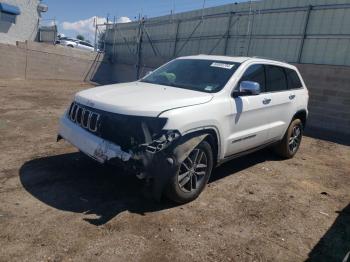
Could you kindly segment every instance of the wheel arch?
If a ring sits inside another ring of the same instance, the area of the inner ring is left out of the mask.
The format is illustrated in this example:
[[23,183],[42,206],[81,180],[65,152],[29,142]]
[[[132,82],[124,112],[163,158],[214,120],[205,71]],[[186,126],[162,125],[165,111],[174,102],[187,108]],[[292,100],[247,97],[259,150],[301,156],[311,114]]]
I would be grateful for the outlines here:
[[209,127],[202,127],[199,129],[189,131],[184,134],[184,136],[199,136],[205,134],[207,135],[204,140],[205,141],[206,141],[211,145],[213,153],[214,165],[215,166],[218,164],[220,156],[221,144],[219,131],[215,127],[211,126],[207,126]]
[[294,115],[292,119],[292,121],[295,119],[299,119],[301,120],[303,125],[303,129],[305,128],[307,121],[307,111],[304,109],[297,111]]

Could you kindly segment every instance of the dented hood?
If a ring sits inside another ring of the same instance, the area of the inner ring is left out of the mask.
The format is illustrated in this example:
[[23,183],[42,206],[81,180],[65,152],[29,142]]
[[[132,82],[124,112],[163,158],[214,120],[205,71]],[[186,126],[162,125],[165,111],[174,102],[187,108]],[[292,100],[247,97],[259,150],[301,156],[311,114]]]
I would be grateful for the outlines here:
[[154,117],[165,111],[177,108],[206,103],[212,99],[212,94],[179,88],[140,82],[130,82],[132,83],[115,84],[98,87],[82,91],[76,94],[75,101],[84,105],[106,111],[121,114],[130,115],[147,116]]

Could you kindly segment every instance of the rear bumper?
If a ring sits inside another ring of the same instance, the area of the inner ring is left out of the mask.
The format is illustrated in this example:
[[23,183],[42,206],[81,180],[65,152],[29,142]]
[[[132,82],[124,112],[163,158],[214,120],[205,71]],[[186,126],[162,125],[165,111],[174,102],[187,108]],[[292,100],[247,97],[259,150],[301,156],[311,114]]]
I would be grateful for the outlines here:
[[58,135],[70,143],[84,153],[97,161],[102,164],[107,162],[113,159],[119,159],[124,162],[128,161],[132,158],[131,154],[123,151],[119,146],[115,144],[105,140],[90,133],[71,121],[67,117],[65,113],[64,116],[60,119]]

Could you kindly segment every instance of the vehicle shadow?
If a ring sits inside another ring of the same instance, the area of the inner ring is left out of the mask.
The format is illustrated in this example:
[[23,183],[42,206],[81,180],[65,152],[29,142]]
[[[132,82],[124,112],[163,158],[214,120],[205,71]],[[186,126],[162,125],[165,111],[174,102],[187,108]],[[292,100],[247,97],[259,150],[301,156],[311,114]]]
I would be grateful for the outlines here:
[[309,257],[307,261],[311,262],[336,261],[350,262],[350,203],[342,210],[336,212],[339,214],[337,218],[333,224],[323,237],[319,241],[309,254]]
[[[126,210],[133,213],[144,214],[148,212],[154,212],[174,207],[177,205],[165,200],[158,203],[153,200],[149,195],[150,189],[146,187],[144,182],[139,180],[135,176],[115,167],[109,166],[102,166],[80,153],[69,153],[60,155],[44,157],[28,161],[21,166],[19,173],[21,183],[26,190],[37,199],[50,206],[61,210],[85,214],[88,218],[84,218],[85,221],[98,226],[106,223],[115,217],[120,213]],[[209,183],[228,176],[248,167],[273,158],[272,154],[267,153],[257,152],[257,153],[234,160],[216,169]]]
[[268,161],[283,161],[277,155],[272,152],[269,148],[266,148],[247,155],[231,160],[228,162],[215,169],[214,170],[212,175],[209,181],[209,183],[211,183],[224,178],[228,176],[255,165],[261,163]]

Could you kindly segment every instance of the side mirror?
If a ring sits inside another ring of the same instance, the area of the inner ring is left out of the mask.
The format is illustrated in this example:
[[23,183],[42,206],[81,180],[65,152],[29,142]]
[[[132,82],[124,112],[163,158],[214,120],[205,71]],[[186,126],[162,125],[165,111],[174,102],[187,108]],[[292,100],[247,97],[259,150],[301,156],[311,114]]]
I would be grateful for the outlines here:
[[239,89],[239,93],[243,94],[254,95],[259,95],[261,92],[260,84],[256,82],[248,81],[242,81],[240,84]]

